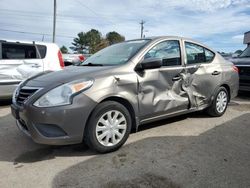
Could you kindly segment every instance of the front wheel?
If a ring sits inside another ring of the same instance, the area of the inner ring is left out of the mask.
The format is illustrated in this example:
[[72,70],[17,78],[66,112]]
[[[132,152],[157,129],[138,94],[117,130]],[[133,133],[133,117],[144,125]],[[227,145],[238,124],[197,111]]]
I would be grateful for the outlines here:
[[84,140],[89,147],[101,153],[105,153],[117,150],[119,148],[125,143],[130,133],[132,124],[131,117],[129,111],[121,104],[117,102],[113,101],[105,101],[107,102],[100,103],[93,112],[91,116],[85,129]]
[[217,91],[215,96],[216,96],[212,103],[213,104],[209,107],[207,111],[209,115],[216,117],[222,116],[225,112],[226,111],[229,100],[229,97],[228,92],[225,87],[220,87]]

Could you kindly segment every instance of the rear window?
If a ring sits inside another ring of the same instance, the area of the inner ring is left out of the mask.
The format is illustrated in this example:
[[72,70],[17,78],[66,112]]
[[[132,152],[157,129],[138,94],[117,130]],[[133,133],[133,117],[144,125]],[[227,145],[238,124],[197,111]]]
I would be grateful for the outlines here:
[[210,63],[213,59],[215,55],[213,52],[199,45],[193,43],[187,42],[185,42],[186,55],[187,59],[187,64],[193,64],[206,63]]
[[209,50],[204,48],[205,54],[206,62],[211,62],[213,59],[215,55],[212,51]]
[[37,45],[38,50],[40,54],[40,56],[42,59],[45,58],[47,49],[48,48],[44,45]]
[[36,59],[37,57],[36,49],[35,46],[31,45],[14,44],[8,43],[2,43],[2,59]]

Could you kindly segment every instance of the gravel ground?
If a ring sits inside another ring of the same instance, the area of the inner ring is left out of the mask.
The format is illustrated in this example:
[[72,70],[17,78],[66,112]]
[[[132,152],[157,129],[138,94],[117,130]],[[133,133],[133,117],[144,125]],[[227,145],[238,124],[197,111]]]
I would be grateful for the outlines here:
[[0,114],[0,187],[75,187],[92,187],[115,188],[119,187],[134,188],[168,187],[172,188],[183,187],[223,187],[227,188],[246,187],[250,187],[250,97],[250,93],[244,93],[232,101],[227,111],[222,118],[211,118],[202,113],[194,113],[142,126],[139,132],[132,134],[126,144],[118,151],[108,154],[99,155],[91,151],[85,145],[61,146],[47,146],[35,144],[32,140],[24,136],[15,126],[15,122],[10,113],[9,103],[1,101]]

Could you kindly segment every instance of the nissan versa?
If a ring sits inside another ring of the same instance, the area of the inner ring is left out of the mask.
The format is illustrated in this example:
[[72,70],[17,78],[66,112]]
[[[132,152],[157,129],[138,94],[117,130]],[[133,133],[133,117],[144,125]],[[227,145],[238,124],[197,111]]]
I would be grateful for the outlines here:
[[72,66],[58,72],[44,72],[21,83],[16,90],[13,96],[12,112],[21,131],[32,138],[36,143],[58,145],[75,144],[84,141],[91,148],[102,153],[113,151],[122,146],[127,139],[131,131],[136,131],[139,125],[190,112],[205,110],[212,116],[222,116],[226,110],[229,100],[237,95],[239,85],[238,70],[233,64],[225,60],[218,53],[203,45],[188,39],[177,37],[156,37],[129,41],[112,45],[96,53],[79,66]]

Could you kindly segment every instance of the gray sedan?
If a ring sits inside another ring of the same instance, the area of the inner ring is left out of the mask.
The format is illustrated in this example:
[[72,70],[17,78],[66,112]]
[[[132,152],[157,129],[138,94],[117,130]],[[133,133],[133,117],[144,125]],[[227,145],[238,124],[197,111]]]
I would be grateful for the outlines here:
[[42,74],[33,77],[21,83],[13,95],[12,113],[20,130],[33,139],[37,143],[56,145],[75,144],[83,141],[87,143],[90,148],[102,153],[114,151],[123,145],[132,131],[136,131],[140,125],[190,112],[205,110],[212,116],[219,116],[223,115],[231,98],[237,95],[239,84],[237,68],[231,63],[226,61],[218,53],[203,45],[192,40],[179,37],[157,37],[127,41],[110,46],[100,51],[86,60],[82,65],[66,68],[62,71]]

